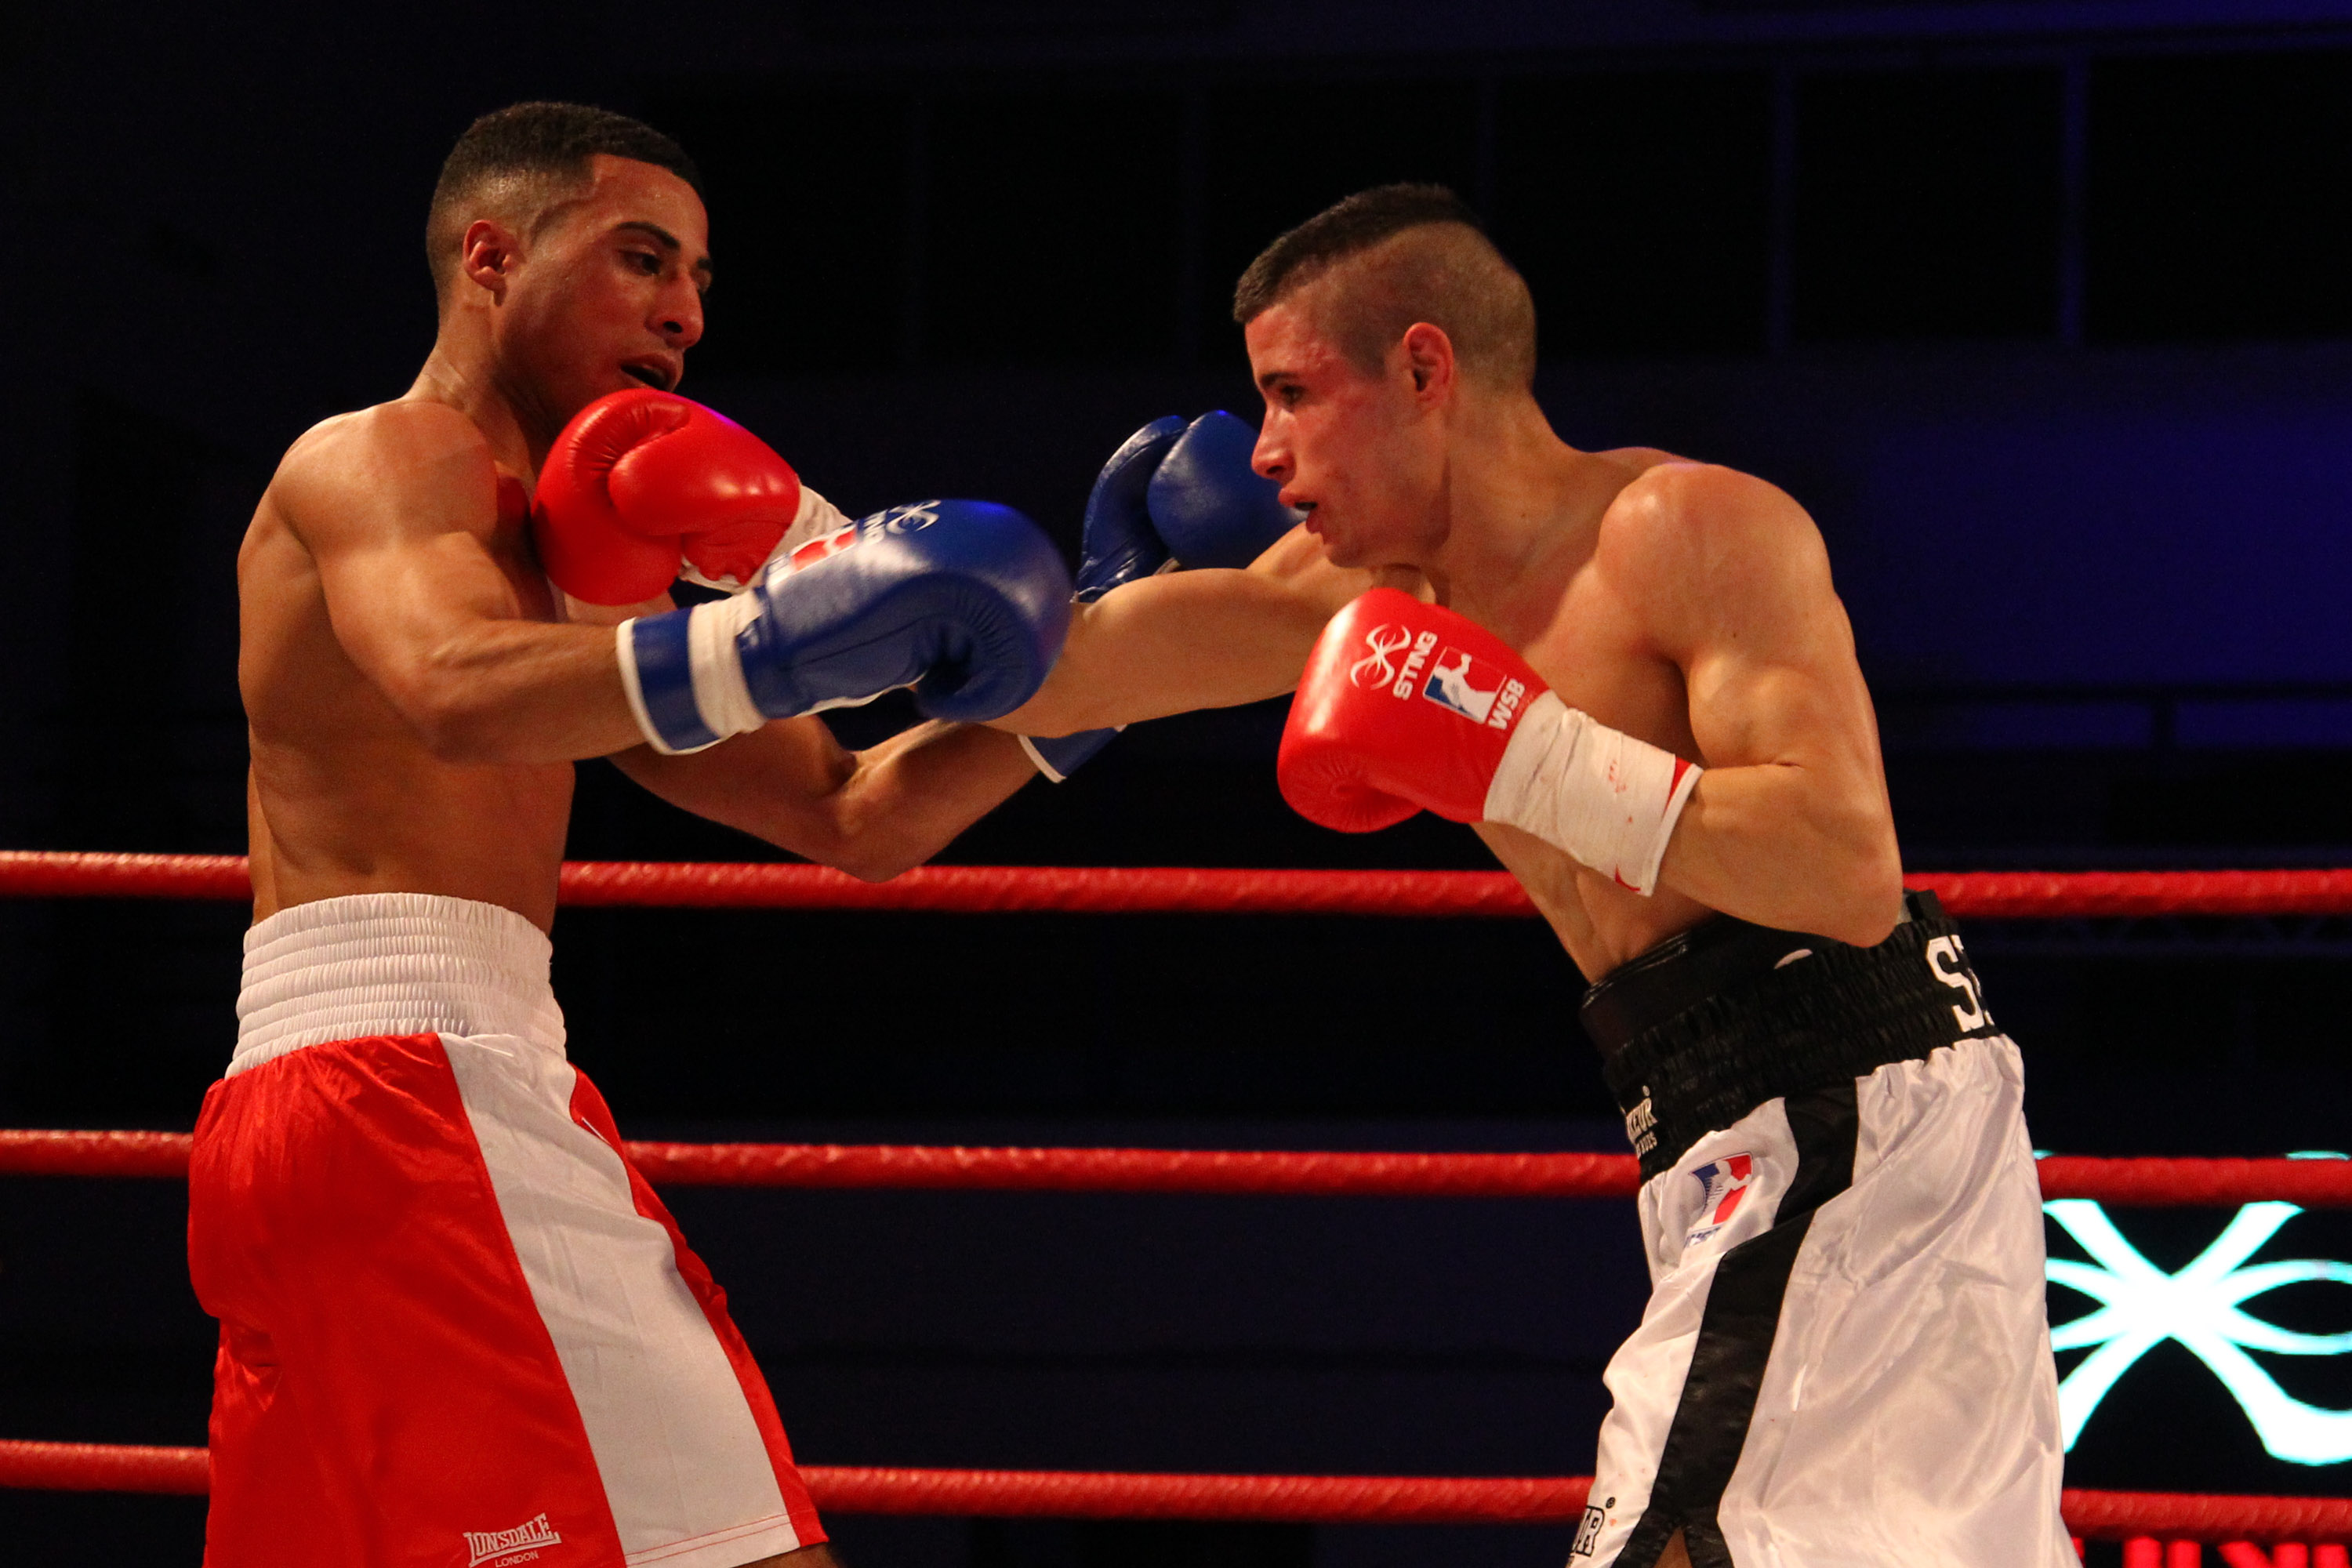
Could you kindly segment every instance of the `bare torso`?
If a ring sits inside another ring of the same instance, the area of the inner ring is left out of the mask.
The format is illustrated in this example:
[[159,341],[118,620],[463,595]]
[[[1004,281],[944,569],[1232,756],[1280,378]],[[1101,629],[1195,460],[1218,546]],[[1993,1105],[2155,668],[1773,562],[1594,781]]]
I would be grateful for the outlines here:
[[[1521,584],[1454,584],[1453,606],[1509,639],[1563,701],[1619,730],[1709,767],[1759,761],[1758,757],[1712,754],[1693,731],[1693,697],[1670,644],[1675,637],[1661,621],[1685,616],[1688,603],[1662,610],[1655,595],[1615,568],[1625,551],[1612,548],[1612,534],[1654,526],[1635,482],[1654,470],[1687,461],[1653,448],[1631,448],[1591,454],[1594,462],[1617,471],[1599,484],[1586,483],[1566,497],[1555,525],[1568,546]],[[1482,823],[1475,830],[1521,883],[1585,975],[1595,979],[1717,911],[1666,886],[1645,898],[1582,866],[1551,845],[1509,826]],[[1852,662],[1850,630],[1833,597],[1825,595],[1828,614],[1818,632],[1833,700],[1866,741],[1870,772],[1877,773],[1875,734],[1866,689]]]
[[[238,556],[241,631],[239,682],[250,731],[248,812],[257,920],[299,903],[341,895],[391,890],[445,894],[510,907],[545,929],[551,923],[573,782],[572,764],[444,762],[347,653],[331,621],[318,563],[304,536],[324,521],[301,516],[302,496],[336,487],[274,482],[258,505]],[[382,444],[359,439],[393,405],[331,420],[299,442],[287,462],[369,464],[372,486],[416,489],[420,507],[444,504],[452,483],[481,489],[474,531],[501,572],[520,615],[543,622],[557,618],[556,604],[530,549],[524,482],[497,468],[485,440],[473,472],[452,475],[438,464],[413,473],[382,461]]]

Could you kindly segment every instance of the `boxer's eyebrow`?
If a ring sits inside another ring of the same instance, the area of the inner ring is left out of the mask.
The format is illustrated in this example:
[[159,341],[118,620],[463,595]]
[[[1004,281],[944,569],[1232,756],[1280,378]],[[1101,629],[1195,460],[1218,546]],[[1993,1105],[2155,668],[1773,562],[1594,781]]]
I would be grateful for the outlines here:
[[[636,231],[648,236],[664,249],[673,254],[683,254],[683,243],[675,236],[657,225],[646,220],[625,220],[615,226],[617,229]],[[707,289],[711,280],[713,273],[712,264],[709,256],[703,256],[691,264],[689,270],[696,274],[700,284]]]

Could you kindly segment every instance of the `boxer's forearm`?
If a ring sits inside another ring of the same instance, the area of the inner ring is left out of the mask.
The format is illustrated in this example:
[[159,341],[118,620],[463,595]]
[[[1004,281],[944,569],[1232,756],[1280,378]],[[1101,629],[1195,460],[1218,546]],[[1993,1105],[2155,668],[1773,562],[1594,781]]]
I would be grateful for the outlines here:
[[1677,822],[1660,867],[1659,884],[1741,920],[1782,930],[1813,933],[1860,945],[1874,945],[1892,930],[1900,911],[1902,866],[1892,821],[1874,780],[1831,778],[1829,769],[1788,763],[1710,768],[1699,780]]
[[1233,706],[1280,695],[1294,688],[1308,651],[1335,606],[1257,574],[1234,569],[1175,573],[1131,583],[1076,611],[1061,656],[1032,700],[991,722],[992,728],[1018,734],[1052,736],[1129,723],[1194,710]]
[[883,880],[926,860],[1037,773],[1013,737],[981,728],[934,721],[921,724],[855,754],[838,746],[821,720],[808,717],[777,721],[700,752],[666,756],[641,745],[612,758],[624,773],[673,805],[866,880]]
[[1038,775],[1034,765],[1013,736],[983,727],[930,721],[855,755],[856,768],[832,800],[829,819],[837,854],[826,862],[867,880],[884,880],[931,858],[968,827]]
[[374,672],[379,689],[441,760],[457,763],[508,765],[573,761],[607,754],[637,744],[643,737],[626,700],[609,628],[516,621],[480,621],[450,636],[418,643],[385,658]]

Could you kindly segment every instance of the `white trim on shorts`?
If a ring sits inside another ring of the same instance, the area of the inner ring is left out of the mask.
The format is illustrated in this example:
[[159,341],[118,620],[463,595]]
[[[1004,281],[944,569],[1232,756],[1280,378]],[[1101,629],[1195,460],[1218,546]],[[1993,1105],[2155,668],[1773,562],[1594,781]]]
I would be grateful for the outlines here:
[[799,1547],[769,1453],[731,1363],[677,1267],[667,1228],[638,1211],[619,1153],[569,1114],[576,1071],[559,1056],[512,1038],[442,1036],[443,1043],[525,1279],[571,1387],[630,1565],[660,1563],[667,1568],[724,1568]]

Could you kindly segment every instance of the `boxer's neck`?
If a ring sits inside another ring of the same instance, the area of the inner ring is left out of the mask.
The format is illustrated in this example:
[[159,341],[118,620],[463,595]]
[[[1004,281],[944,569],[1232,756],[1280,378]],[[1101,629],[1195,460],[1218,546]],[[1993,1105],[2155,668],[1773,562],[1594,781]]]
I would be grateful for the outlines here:
[[537,473],[561,421],[550,426],[522,378],[503,363],[488,312],[459,305],[446,315],[432,351],[406,397],[444,404],[465,415],[481,431],[499,466],[527,479]]
[[1570,574],[1590,555],[1605,500],[1591,505],[1610,480],[1605,463],[1559,439],[1531,395],[1471,393],[1448,410],[1444,479],[1435,501],[1443,515],[1429,558],[1416,563],[1445,604],[1517,645],[1550,625]]

